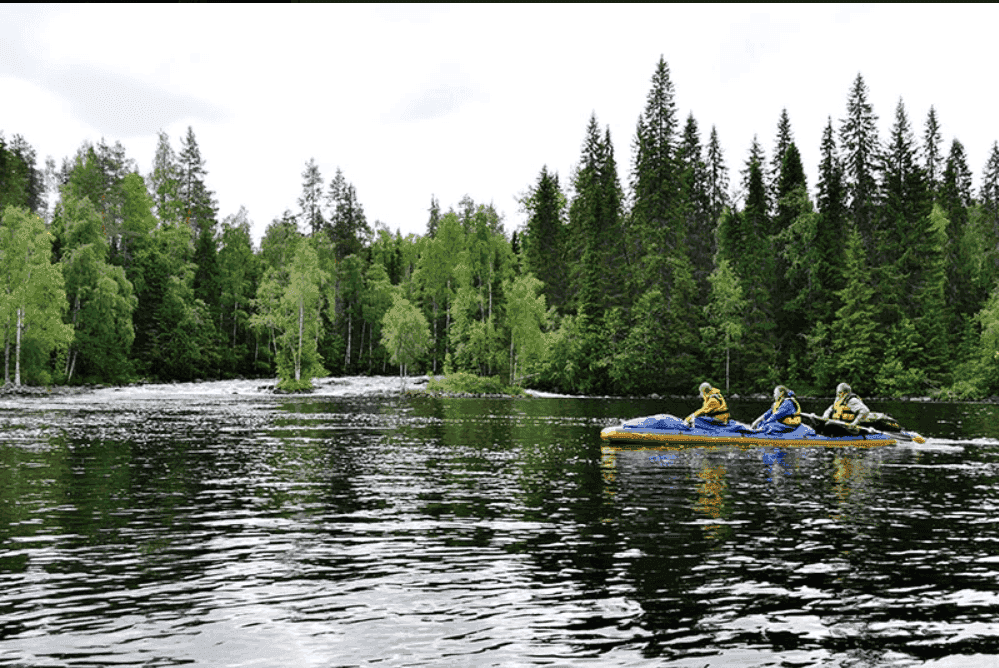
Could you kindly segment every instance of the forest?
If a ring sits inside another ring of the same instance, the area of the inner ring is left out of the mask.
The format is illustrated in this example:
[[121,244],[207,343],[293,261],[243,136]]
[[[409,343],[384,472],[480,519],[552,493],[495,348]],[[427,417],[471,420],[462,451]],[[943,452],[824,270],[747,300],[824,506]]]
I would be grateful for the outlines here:
[[283,389],[307,389],[316,376],[384,373],[473,374],[516,385],[576,394],[692,394],[702,379],[743,396],[785,383],[799,394],[829,395],[844,380],[861,394],[977,399],[999,394],[999,143],[993,143],[976,193],[961,141],[944,146],[940,122],[932,106],[918,135],[900,98],[884,139],[860,73],[849,88],[841,121],[830,116],[821,137],[817,183],[809,186],[787,110],[780,115],[770,156],[756,139],[732,177],[715,126],[705,140],[693,114],[679,118],[669,66],[660,58],[632,138],[633,158],[625,180],[619,174],[612,138],[593,113],[585,129],[579,159],[569,176],[530,166],[520,204],[527,222],[508,237],[497,209],[466,197],[444,210],[431,194],[424,234],[403,236],[377,221],[369,225],[357,192],[339,168],[327,183],[313,159],[305,163],[298,201],[268,225],[258,248],[253,244],[249,214],[244,208],[221,219],[193,128],[179,139],[179,152],[161,130],[151,172],[142,176],[120,143],[83,143],[74,156],[39,167],[33,147],[20,135],[0,140],[0,322],[4,334],[4,383],[38,385],[279,377]]

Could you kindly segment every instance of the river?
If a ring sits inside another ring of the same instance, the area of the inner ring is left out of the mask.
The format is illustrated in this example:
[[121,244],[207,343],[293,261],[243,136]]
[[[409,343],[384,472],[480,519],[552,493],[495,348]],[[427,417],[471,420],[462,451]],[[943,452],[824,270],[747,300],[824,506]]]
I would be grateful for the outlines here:
[[[599,439],[600,428],[623,419],[666,411],[685,416],[696,401],[592,398],[460,399],[399,395],[396,380],[326,379],[314,395],[289,397],[270,394],[259,380],[99,389],[81,394],[0,398],[0,666],[678,666],[683,667],[866,666],[994,667],[999,660],[999,407],[979,404],[869,403],[928,437],[927,443],[871,448],[608,448]],[[749,422],[767,407],[761,402],[732,400],[733,416]],[[825,405],[804,400],[804,411],[821,411]]]

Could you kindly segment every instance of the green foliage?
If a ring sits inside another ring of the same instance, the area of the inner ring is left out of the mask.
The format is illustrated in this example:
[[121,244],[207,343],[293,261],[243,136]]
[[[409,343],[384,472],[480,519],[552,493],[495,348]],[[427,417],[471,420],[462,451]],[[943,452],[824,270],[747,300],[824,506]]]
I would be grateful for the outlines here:
[[559,186],[558,175],[549,173],[547,167],[543,167],[536,184],[520,202],[528,215],[523,242],[524,267],[541,281],[543,291],[549,303],[561,313],[565,313],[568,306],[568,278],[563,254],[567,232],[565,217],[567,201]]
[[131,379],[133,367],[130,357],[134,337],[133,314],[138,302],[123,269],[107,263],[108,246],[99,215],[88,198],[78,199],[68,190],[64,193],[62,215],[64,227],[64,236],[62,266],[70,309],[69,316],[74,335],[64,371],[66,382],[71,382],[74,376],[100,382],[124,382]]
[[359,253],[370,231],[362,207],[358,201],[354,186],[346,181],[339,167],[329,186],[328,197],[329,217],[325,228],[335,246],[337,259],[341,259],[349,255]]
[[[38,252],[49,248],[49,262],[15,260],[10,229],[6,228],[0,322],[15,367],[28,382],[128,379],[132,374],[163,380],[279,372],[282,387],[308,388],[311,377],[327,371],[384,373],[401,336],[411,330],[428,340],[394,363],[496,376],[568,392],[641,394],[689,388],[693,377],[722,375],[742,393],[789,381],[827,391],[839,381],[893,396],[932,391],[946,397],[973,398],[999,391],[999,364],[993,339],[999,263],[999,142],[991,147],[975,194],[963,144],[955,139],[945,161],[939,148],[943,131],[932,107],[918,147],[901,100],[885,145],[881,145],[867,87],[859,73],[848,92],[846,114],[835,130],[831,117],[822,132],[814,207],[787,111],[782,111],[769,160],[755,137],[732,202],[727,167],[716,127],[703,148],[693,114],[679,124],[670,69],[660,57],[636,128],[627,193],[620,185],[610,134],[591,116],[571,185],[564,194],[557,175],[544,168],[520,200],[526,222],[511,244],[498,210],[465,197],[446,213],[432,195],[426,237],[405,236],[376,221],[369,227],[356,191],[339,169],[325,191],[315,159],[306,164],[296,213],[287,210],[268,227],[256,252],[245,209],[220,224],[194,129],[188,128],[177,155],[161,131],[150,174],[143,180],[119,143],[84,143],[57,171],[52,161],[45,175],[60,185],[44,245],[35,231],[24,236]],[[18,135],[8,144],[0,134],[0,210],[42,212],[45,192],[32,147]],[[402,304],[415,329],[399,328]],[[39,228],[16,213],[17,229]],[[17,273],[30,264],[33,280]]]
[[191,272],[189,267],[181,276],[167,276],[165,283],[165,290],[156,318],[159,324],[155,339],[151,347],[150,362],[159,377],[184,381],[191,381],[204,378],[210,370],[218,367],[214,342],[215,332],[207,306],[201,301],[196,299],[191,288]]
[[510,351],[510,383],[515,384],[520,376],[529,374],[545,352],[545,342],[543,330],[547,323],[547,316],[544,295],[538,295],[543,283],[530,274],[524,274],[509,282],[506,291],[508,301],[506,311],[511,340]]
[[427,382],[426,392],[432,392],[450,394],[499,394],[513,396],[523,396],[524,392],[521,388],[504,384],[499,377],[483,377],[464,372],[455,372],[446,375],[442,378],[434,378]]
[[884,359],[880,366],[874,379],[876,390],[880,395],[894,397],[925,393],[927,380],[926,373],[919,364],[923,351],[920,341],[922,339],[913,322],[904,317],[893,329],[884,348]]
[[847,280],[845,287],[836,294],[844,306],[836,311],[834,323],[829,327],[831,368],[835,377],[852,379],[850,383],[856,392],[864,392],[874,388],[869,375],[876,358],[875,342],[878,326],[874,318],[874,302],[875,291],[871,284],[871,278],[859,233],[853,230],[847,238],[845,269]]
[[238,213],[225,219],[222,226],[221,245],[218,255],[218,262],[220,293],[220,333],[225,343],[220,347],[221,365],[224,373],[248,375],[253,373],[251,350],[256,342],[249,324],[252,311],[251,304],[259,278],[259,257],[254,254],[250,232],[250,225],[246,210],[241,207]]
[[251,324],[269,334],[276,348],[277,373],[281,381],[293,380],[298,383],[326,375],[318,349],[318,341],[321,331],[320,303],[321,291],[330,281],[328,273],[319,268],[319,258],[312,244],[308,242],[297,243],[293,262],[286,273],[274,268],[269,268],[259,288],[255,302],[257,313],[251,320]]
[[400,369],[403,374],[408,370],[408,366],[420,360],[425,353],[430,343],[429,327],[423,314],[406,299],[397,295],[394,300],[393,305],[386,313],[382,322],[382,343],[389,352],[393,363],[400,365]]
[[[745,329],[744,315],[747,304],[738,278],[726,259],[722,259],[714,272],[710,275],[711,295],[709,304],[705,308],[705,312],[711,325],[702,328],[701,333],[705,349],[714,352],[724,351],[724,376],[726,380],[726,391],[730,388],[731,364],[731,351],[738,348]],[[720,376],[720,354],[710,369],[713,375]]]
[[[66,309],[63,275],[50,261],[52,236],[46,231],[41,218],[22,207],[7,206],[0,220],[0,325],[3,329],[5,350],[14,349],[15,374],[14,383],[20,386],[22,373],[22,350],[36,351],[37,355],[25,356],[25,378],[31,381],[43,382],[50,377],[47,366],[49,352],[66,348],[72,337],[72,328],[63,324],[62,317]],[[10,368],[5,366],[5,383],[10,381]]]
[[78,365],[80,375],[99,382],[127,382],[132,379],[134,369],[129,356],[134,338],[132,315],[137,303],[131,284],[126,278],[121,268],[103,264],[96,282],[86,288],[86,295],[82,298],[83,305],[78,314],[78,323],[73,344],[81,359]]

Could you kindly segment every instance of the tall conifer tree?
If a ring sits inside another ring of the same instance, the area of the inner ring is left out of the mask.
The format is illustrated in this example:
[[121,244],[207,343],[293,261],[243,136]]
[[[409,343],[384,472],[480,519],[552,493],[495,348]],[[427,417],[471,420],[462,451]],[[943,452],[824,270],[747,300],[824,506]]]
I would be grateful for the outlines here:
[[576,295],[577,313],[584,336],[579,352],[581,363],[589,367],[589,372],[576,389],[587,392],[599,391],[607,387],[607,339],[601,332],[605,314],[610,308],[623,306],[628,296],[625,280],[626,271],[621,210],[623,196],[618,179],[609,127],[602,137],[594,113],[588,124],[580,162],[573,180],[574,195],[569,208],[569,235],[579,246],[581,259],[574,272],[578,287]]
[[877,118],[868,99],[868,88],[859,72],[848,96],[846,118],[841,122],[840,137],[843,154],[850,214],[865,243],[870,247],[873,233],[877,192],[876,176],[880,153],[877,129]]
[[547,298],[547,303],[555,307],[560,313],[565,313],[568,304],[566,262],[563,254],[566,230],[565,215],[566,199],[560,188],[557,174],[548,172],[547,167],[543,166],[536,184],[530,191],[523,204],[528,213],[527,228],[523,240],[523,253],[525,268],[542,282],[541,290]]
[[783,167],[785,154],[788,148],[794,141],[791,125],[787,109],[783,108],[778,122],[774,153],[771,158],[771,163],[769,171],[766,176],[771,192],[771,200],[776,209],[779,205],[780,194],[781,172]]
[[323,194],[324,180],[314,159],[310,158],[302,174],[303,181],[302,188],[302,193],[298,199],[298,203],[301,210],[301,219],[304,228],[311,236],[315,236],[324,228],[325,224],[323,213]]
[[162,224],[171,224],[182,220],[182,214],[183,206],[180,199],[180,183],[181,175],[180,166],[167,134],[160,129],[153,164],[153,169],[149,176],[146,180],[150,189],[150,194],[154,203],[156,216]]
[[939,125],[934,107],[931,105],[925,123],[922,151],[924,162],[923,166],[926,174],[928,187],[932,195],[936,197],[940,188],[945,159],[940,148],[942,139]]
[[363,245],[363,240],[371,232],[362,207],[358,199],[354,186],[346,180],[339,167],[329,185],[328,196],[329,218],[327,224],[327,230],[335,246],[337,258],[341,259],[347,255],[359,253]]
[[829,324],[839,304],[835,294],[843,287],[844,269],[844,241],[849,230],[846,201],[846,189],[844,181],[843,166],[837,151],[831,118],[829,118],[821,141],[821,159],[819,170],[817,205],[821,218],[814,242],[818,249],[818,261],[814,274],[818,280],[820,304],[816,310],[817,320]]
[[716,250],[715,239],[715,228],[717,220],[712,217],[708,187],[708,168],[704,161],[697,122],[692,114],[689,114],[684,129],[678,153],[679,180],[680,184],[679,203],[685,219],[685,231],[693,272],[698,285],[698,293],[703,296],[702,302],[707,299],[709,287],[708,276],[714,269],[713,261]]
[[929,256],[942,251],[934,245],[935,236],[930,233],[928,216],[930,212],[931,202],[925,172],[917,160],[915,141],[901,98],[896,107],[895,118],[888,141],[883,152],[883,169],[881,175],[880,198],[883,203],[879,217],[872,261],[875,267],[894,266],[894,272],[886,275],[879,293],[883,305],[903,304],[906,315],[914,319],[919,305],[912,301],[918,291]]
[[684,251],[686,232],[683,219],[679,212],[679,190],[677,156],[678,123],[673,85],[670,78],[669,67],[661,56],[654,73],[644,112],[639,118],[634,143],[634,163],[632,173],[632,229],[638,241],[638,255],[647,263],[640,289],[657,286],[668,293],[670,286],[668,258]]
[[948,251],[946,264],[948,275],[946,297],[948,306],[957,318],[967,318],[975,312],[988,297],[988,291],[980,292],[974,268],[980,261],[979,244],[975,232],[969,225],[969,209],[972,205],[972,176],[967,164],[963,145],[959,140],[953,139],[941,178],[939,202],[948,221]]
[[979,199],[989,220],[999,236],[999,142],[993,142],[982,176]]
[[712,224],[716,226],[723,210],[729,203],[729,180],[728,169],[725,163],[724,156],[715,126],[712,127],[707,150],[707,189],[709,201],[709,208]]

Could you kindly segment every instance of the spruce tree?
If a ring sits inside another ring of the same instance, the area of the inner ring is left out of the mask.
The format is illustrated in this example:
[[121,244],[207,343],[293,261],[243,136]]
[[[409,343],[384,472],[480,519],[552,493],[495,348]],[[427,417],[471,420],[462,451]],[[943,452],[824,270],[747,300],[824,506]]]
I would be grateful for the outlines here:
[[816,321],[831,323],[833,314],[840,307],[835,293],[843,288],[844,270],[844,240],[849,230],[843,169],[836,147],[831,118],[829,118],[822,137],[817,200],[818,211],[821,217],[816,232],[814,243],[818,251],[813,274],[817,280],[816,293],[819,301],[814,312]]
[[[193,260],[196,266],[192,286],[194,298],[203,302],[210,313],[212,326],[216,333],[221,321],[220,288],[220,272],[218,262],[218,236],[217,205],[212,191],[208,189],[205,180],[207,173],[193,129],[189,126],[186,136],[181,139],[181,151],[179,155],[179,197],[186,226],[190,229],[194,247]],[[218,368],[209,370],[218,374]]]
[[639,241],[638,253],[652,262],[643,283],[647,285],[654,283],[661,284],[666,281],[665,270],[661,261],[685,243],[685,230],[676,215],[679,186],[677,176],[677,137],[678,125],[674,92],[668,66],[661,56],[654,73],[644,112],[639,118],[634,141],[634,162],[632,172],[632,227]]
[[691,263],[699,294],[703,296],[702,303],[706,300],[709,287],[707,279],[714,267],[713,260],[716,250],[714,233],[717,220],[712,217],[708,187],[708,168],[704,161],[697,123],[693,115],[689,113],[684,129],[678,153],[679,183],[680,181],[679,206],[685,221],[685,234]]
[[859,233],[854,230],[848,233],[845,248],[845,264],[846,285],[837,295],[842,305],[837,311],[829,330],[830,366],[831,376],[841,382],[848,382],[856,392],[864,393],[874,388],[870,373],[876,358],[876,338],[879,326],[875,319],[873,302],[875,293]]
[[963,145],[959,140],[953,139],[942,175],[939,198],[939,202],[948,221],[947,284],[946,297],[948,306],[958,318],[968,318],[976,312],[988,297],[988,291],[979,292],[974,267],[981,262],[975,231],[969,226],[969,209],[973,204],[971,187],[972,177],[968,167]]
[[748,223],[762,245],[768,245],[773,231],[770,210],[770,200],[763,171],[765,160],[765,156],[755,136],[742,172],[742,186],[745,196],[744,210]]
[[323,194],[324,180],[314,159],[310,158],[302,174],[303,181],[301,194],[298,201],[301,212],[300,216],[304,229],[308,230],[309,236],[315,236],[324,228],[325,224],[323,213]]
[[170,143],[168,135],[160,129],[151,174],[146,178],[155,207],[154,212],[159,221],[163,224],[170,224],[182,220],[183,205],[180,198],[180,186],[181,172],[177,157]]
[[607,387],[606,341],[602,346],[600,331],[604,315],[612,306],[621,306],[627,298],[625,255],[621,214],[622,194],[617,175],[609,129],[601,136],[594,113],[588,124],[579,166],[573,178],[574,196],[569,207],[569,237],[579,250],[580,260],[573,270],[574,283],[578,286],[575,301],[581,329],[585,332],[580,353],[582,362],[589,370],[579,381],[576,391],[595,392]]
[[713,225],[717,225],[723,210],[729,203],[729,182],[728,169],[725,163],[724,156],[715,126],[712,127],[707,150],[707,187],[710,217]]
[[859,72],[847,98],[847,117],[841,121],[840,139],[843,152],[848,198],[848,205],[851,216],[866,245],[870,248],[875,220],[877,189],[876,176],[880,153],[877,129],[877,118],[868,99],[868,89]]
[[429,216],[427,224],[427,237],[435,237],[441,218],[441,214],[439,202],[433,194],[432,196],[429,210]]
[[781,172],[783,167],[785,154],[788,148],[794,141],[793,135],[787,109],[783,108],[778,122],[774,153],[771,158],[771,163],[767,178],[771,193],[771,199],[775,207],[779,206],[780,195]]
[[551,173],[543,166],[536,183],[522,203],[529,214],[523,239],[524,267],[542,282],[541,288],[549,304],[563,314],[568,312],[568,281],[564,251],[566,232],[565,213],[566,199],[560,188],[557,174]]
[[214,235],[217,228],[217,205],[214,199],[214,193],[207,188],[205,181],[206,176],[205,161],[202,157],[194,133],[193,128],[189,126],[186,136],[181,139],[181,150],[178,163],[179,198],[185,223],[190,227],[193,239],[204,233]]
[[999,237],[999,142],[993,142],[982,176],[979,198],[988,220]]
[[10,147],[12,175],[16,174],[16,178],[20,181],[23,187],[24,197],[23,204],[14,204],[24,206],[30,211],[40,216],[44,214],[46,209],[44,179],[42,172],[36,168],[36,150],[19,134],[14,134]]
[[807,193],[807,185],[804,170],[799,151],[792,141],[785,150],[784,155],[775,190],[776,200],[776,214],[774,224],[774,229],[777,234],[788,228],[801,210],[796,203],[796,194],[802,194]]
[[746,192],[746,203],[742,214],[750,242],[741,252],[741,261],[736,264],[737,273],[744,288],[749,307],[746,349],[748,361],[745,369],[757,390],[770,384],[775,374],[779,374],[778,364],[786,365],[786,359],[778,360],[775,355],[777,341],[774,337],[777,313],[773,299],[777,282],[783,278],[778,275],[778,257],[772,219],[769,214],[769,199],[763,172],[764,155],[755,137],[743,173]]
[[931,233],[929,217],[931,201],[925,172],[917,160],[914,135],[909,124],[904,104],[900,98],[896,108],[895,117],[888,141],[884,149],[879,198],[883,204],[879,212],[877,228],[870,260],[875,268],[889,270],[882,273],[883,281],[879,296],[888,318],[892,321],[896,316],[890,314],[896,304],[902,305],[904,313],[912,319],[916,319],[919,306],[915,300],[930,258],[943,250],[936,247],[936,237]]
[[801,232],[796,227],[799,217],[812,214],[812,204],[808,198],[806,178],[797,147],[792,140],[785,150],[775,194],[777,198],[776,213],[773,223],[773,255],[771,261],[774,268],[770,286],[770,297],[776,325],[774,343],[781,357],[786,360],[801,360],[803,353],[803,334],[807,327],[805,310],[796,304],[801,293],[811,293],[809,281],[795,281],[788,275],[791,268],[790,259],[802,250],[797,247],[804,243]]
[[350,254],[358,254],[363,246],[363,240],[370,232],[363,209],[357,198],[356,190],[353,185],[346,181],[342,171],[338,168],[334,177],[330,182],[328,192],[329,218],[327,224],[327,231],[334,244],[338,261]]
[[935,109],[931,104],[924,127],[924,134],[922,151],[924,160],[924,168],[927,178],[928,188],[935,199],[941,186],[942,172],[944,165],[944,160],[940,146],[942,140],[938,121],[936,115]]

